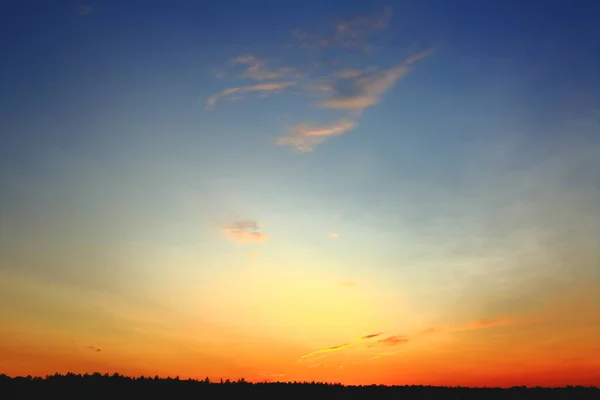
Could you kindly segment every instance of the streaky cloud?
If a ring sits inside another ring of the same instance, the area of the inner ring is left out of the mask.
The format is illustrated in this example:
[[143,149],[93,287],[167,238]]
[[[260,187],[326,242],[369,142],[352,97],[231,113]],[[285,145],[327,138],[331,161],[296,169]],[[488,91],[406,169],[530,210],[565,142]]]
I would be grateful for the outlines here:
[[397,336],[391,336],[384,339],[378,341],[377,343],[384,345],[391,346],[407,343],[409,340],[408,338]]
[[297,69],[290,67],[283,67],[272,70],[268,68],[265,62],[254,56],[249,55],[247,56],[240,56],[233,60],[233,64],[238,64],[247,65],[246,69],[242,75],[242,77],[260,81],[269,80],[280,79],[284,77],[289,76],[295,73]]
[[319,354],[335,352],[343,350],[348,347],[355,343],[375,338],[383,334],[383,332],[378,332],[380,333],[371,334],[355,339],[347,343],[340,345],[328,348],[315,351],[304,355],[299,358],[299,361]]
[[328,137],[341,135],[350,130],[354,129],[356,126],[356,122],[347,119],[345,120],[341,120],[333,124],[325,126],[316,126],[308,124],[301,124],[288,128],[290,135],[282,137],[277,140],[277,145],[289,146],[299,152],[309,152],[313,150],[315,146],[325,141]]
[[233,240],[239,244],[257,244],[266,242],[270,237],[270,235],[259,231],[259,224],[253,220],[246,219],[244,220],[238,220],[225,227],[221,228],[221,233],[225,236]]
[[413,55],[403,62],[395,67],[385,70],[351,76],[350,72],[343,72],[344,81],[350,81],[352,85],[350,89],[333,86],[329,93],[333,93],[329,99],[315,104],[316,107],[321,108],[347,110],[363,110],[380,102],[384,94],[389,90],[404,76],[410,71],[410,66],[418,61],[427,57],[434,52],[431,50]]
[[248,86],[236,87],[227,88],[216,94],[209,97],[206,102],[206,108],[211,108],[215,106],[219,100],[224,97],[229,96],[235,94],[241,94],[251,92],[280,92],[287,88],[292,86],[296,84],[296,82],[289,81],[283,82],[264,83],[253,85]]

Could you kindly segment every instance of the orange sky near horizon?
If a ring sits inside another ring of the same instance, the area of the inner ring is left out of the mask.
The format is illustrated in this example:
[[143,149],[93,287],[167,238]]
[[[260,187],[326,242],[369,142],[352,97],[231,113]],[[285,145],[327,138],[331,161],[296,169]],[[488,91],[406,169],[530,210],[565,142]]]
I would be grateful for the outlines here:
[[[137,307],[115,297],[98,296],[96,300],[83,305],[65,295],[62,304],[57,302],[59,287],[46,287],[40,282],[29,282],[28,287],[45,309],[42,314],[29,312],[27,302],[12,308],[0,308],[3,327],[0,331],[0,371],[12,376],[23,375],[43,376],[47,374],[72,372],[81,373],[119,373],[132,376],[165,376],[213,380],[242,378],[252,381],[323,381],[350,384],[404,384],[482,386],[507,386],[522,385],[537,386],[598,385],[600,381],[600,363],[598,285],[591,283],[584,287],[573,288],[559,296],[546,296],[545,306],[533,311],[516,312],[512,315],[457,321],[452,324],[433,325],[418,321],[405,330],[387,330],[395,324],[366,324],[328,330],[311,338],[292,331],[294,324],[303,330],[292,314],[281,321],[282,329],[261,331],[245,329],[233,320],[223,324],[205,323],[195,317],[162,310]],[[19,283],[16,277],[0,272],[0,299],[5,305]],[[273,297],[273,302],[293,304],[295,293],[284,290]],[[343,315],[338,323],[345,323]]]

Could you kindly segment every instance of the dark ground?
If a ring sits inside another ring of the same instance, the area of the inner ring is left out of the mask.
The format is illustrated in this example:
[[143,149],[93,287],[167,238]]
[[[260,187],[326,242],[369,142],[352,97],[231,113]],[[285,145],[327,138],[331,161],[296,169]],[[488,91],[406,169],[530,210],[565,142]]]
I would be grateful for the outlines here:
[[45,378],[23,377],[12,378],[5,375],[0,375],[0,399],[115,399],[119,398],[134,399],[223,399],[228,398],[277,399],[306,397],[316,400],[323,398],[358,399],[526,399],[600,399],[600,389],[595,387],[536,388],[514,387],[509,389],[415,386],[345,386],[338,384],[308,383],[249,383],[244,381],[216,383],[206,381],[150,378],[131,378],[118,375],[84,375],[69,374],[48,376]]

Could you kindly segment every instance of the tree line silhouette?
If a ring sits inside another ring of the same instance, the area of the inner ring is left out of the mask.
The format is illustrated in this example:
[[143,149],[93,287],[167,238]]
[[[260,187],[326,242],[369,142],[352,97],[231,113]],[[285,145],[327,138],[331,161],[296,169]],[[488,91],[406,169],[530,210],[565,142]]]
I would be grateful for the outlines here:
[[212,382],[207,378],[203,380],[153,377],[129,377],[118,374],[80,374],[69,373],[49,375],[45,377],[11,377],[0,373],[0,398],[38,399],[59,398],[95,399],[136,398],[140,397],[145,400],[155,398],[182,399],[201,398],[212,399],[230,397],[238,398],[251,396],[263,399],[280,399],[286,396],[310,396],[320,398],[366,399],[549,399],[600,399],[600,389],[596,387],[570,386],[559,388],[528,387],[496,388],[443,387],[429,386],[387,386],[383,385],[347,386],[337,383],[307,382],[270,382],[254,383],[241,379],[236,381],[224,380]]

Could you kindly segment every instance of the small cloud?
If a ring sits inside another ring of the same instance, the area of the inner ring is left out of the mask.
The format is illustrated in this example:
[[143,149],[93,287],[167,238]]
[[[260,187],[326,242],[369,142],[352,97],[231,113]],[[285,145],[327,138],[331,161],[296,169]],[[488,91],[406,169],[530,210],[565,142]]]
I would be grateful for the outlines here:
[[350,345],[349,343],[345,344],[344,344],[332,347],[325,349],[318,350],[304,355],[299,358],[299,360],[305,359],[319,354],[334,352],[339,351],[344,349]]
[[364,51],[368,51],[371,47],[368,41],[372,35],[386,29],[388,25],[393,13],[391,8],[387,7],[381,11],[373,14],[352,19],[340,21],[333,26],[333,31],[329,35],[321,35],[309,33],[299,29],[292,31],[292,36],[300,43],[300,47],[306,49],[316,49],[336,46],[347,49],[355,48]]
[[344,70],[337,71],[333,73],[333,77],[340,79],[346,79],[358,77],[360,74],[361,76],[361,71],[353,69],[342,69]]
[[343,47],[350,48],[358,48],[367,51],[370,47],[368,40],[369,36],[388,27],[389,21],[393,14],[392,8],[387,7],[381,12],[375,13],[374,15],[366,16],[340,22],[336,26],[336,32],[335,36],[337,41],[341,43]]
[[427,57],[434,54],[435,53],[435,49],[432,49],[425,51],[415,54],[407,59],[405,62],[406,65],[411,65],[418,61]]
[[254,251],[255,252],[251,252],[247,253],[248,258],[253,259],[259,258],[260,256],[260,252]]
[[341,235],[338,233],[331,233],[327,235],[329,236],[327,237],[331,238],[336,239],[334,238],[339,238]]
[[425,329],[420,333],[425,335],[427,334],[430,334],[439,332],[441,329],[437,327],[429,327]]
[[304,355],[299,358],[300,360],[320,354],[340,351],[350,346],[355,343],[374,338],[383,334],[383,332],[372,334],[368,335],[355,339],[350,342],[346,343],[342,345],[332,347],[325,349],[315,351]]
[[340,285],[340,286],[348,288],[352,288],[356,286],[357,285],[353,282],[342,282]]
[[261,81],[264,80],[271,80],[278,79],[295,74],[296,70],[290,67],[284,67],[273,70],[269,69],[264,61],[259,60],[256,56],[241,56],[233,60],[233,64],[240,64],[248,66],[242,76],[243,77]]
[[433,50],[413,55],[401,64],[395,67],[381,71],[373,71],[369,73],[364,73],[351,77],[352,72],[344,72],[345,77],[344,82],[350,82],[350,87],[346,84],[342,85],[333,85],[330,96],[327,100],[317,103],[316,106],[320,108],[334,109],[353,110],[361,111],[380,102],[384,94],[397,83],[400,79],[410,71],[410,66],[419,60],[423,59],[432,54]]
[[505,316],[490,319],[476,320],[470,322],[461,326],[455,327],[429,327],[422,331],[420,335],[434,334],[432,333],[448,332],[452,333],[473,330],[481,329],[498,326],[504,326],[516,323],[522,322],[524,321],[513,317]]
[[376,342],[383,345],[392,346],[393,346],[406,343],[409,341],[407,338],[395,336],[391,336],[384,339],[378,341]]
[[380,102],[383,95],[404,75],[408,72],[408,68],[401,64],[400,66],[356,78],[352,82],[352,87],[348,88],[338,88],[334,90],[334,95],[330,98],[315,105],[320,108],[356,110],[361,110],[367,108]]
[[318,127],[310,124],[302,124],[291,127],[288,130],[290,134],[277,140],[277,145],[289,146],[300,152],[308,152],[313,150],[315,146],[321,143],[328,137],[341,135],[348,131],[353,129],[357,124],[351,120],[342,120],[330,125]]
[[92,14],[94,10],[92,6],[87,4],[81,4],[77,6],[78,12],[79,15],[83,16]]
[[314,49],[323,47],[324,48],[332,46],[334,44],[334,40],[335,39],[314,34],[309,33],[303,30],[298,28],[299,29],[294,29],[291,33],[294,38],[300,43],[300,48],[305,49]]
[[221,98],[235,94],[239,95],[240,94],[251,92],[280,92],[285,89],[296,84],[295,82],[277,82],[273,83],[267,83],[259,84],[248,86],[227,88],[216,94],[209,97],[206,102],[206,107],[210,108],[214,107]]
[[221,228],[221,233],[240,244],[265,243],[270,237],[268,234],[259,232],[259,227],[257,222],[252,220],[237,220],[228,226]]
[[379,336],[383,334],[383,332],[379,332],[381,333],[378,333],[367,335],[361,338],[360,340],[364,340],[374,338]]

